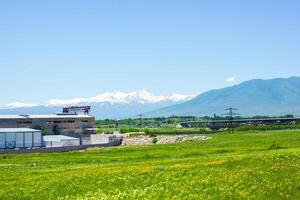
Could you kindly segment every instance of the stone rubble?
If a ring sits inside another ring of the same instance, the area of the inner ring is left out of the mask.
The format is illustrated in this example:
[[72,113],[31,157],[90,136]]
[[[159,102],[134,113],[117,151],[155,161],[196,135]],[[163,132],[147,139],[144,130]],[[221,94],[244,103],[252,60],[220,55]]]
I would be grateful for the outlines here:
[[[192,141],[202,141],[206,140],[211,139],[211,137],[205,136],[158,136],[160,137],[156,137],[157,141],[156,143],[159,144],[177,143],[181,142]],[[126,138],[127,137],[123,138],[122,145],[140,145],[149,144],[153,144],[153,141],[154,137],[138,137]]]

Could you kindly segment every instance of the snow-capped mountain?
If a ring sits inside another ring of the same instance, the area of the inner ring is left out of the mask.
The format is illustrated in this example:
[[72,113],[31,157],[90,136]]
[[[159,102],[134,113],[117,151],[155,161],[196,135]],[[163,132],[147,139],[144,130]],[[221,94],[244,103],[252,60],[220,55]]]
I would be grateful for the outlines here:
[[112,118],[133,117],[138,114],[150,111],[154,109],[158,109],[163,107],[186,101],[192,99],[195,95],[172,94],[164,96],[162,95],[156,95],[146,90],[137,90],[139,91],[130,92],[126,93],[117,91],[113,92],[107,92],[88,98],[59,99],[52,99],[45,102],[35,103],[14,102],[0,107],[0,114],[21,114],[56,113],[61,112],[61,107],[65,106],[84,105],[92,105],[92,114],[96,116],[96,118]]

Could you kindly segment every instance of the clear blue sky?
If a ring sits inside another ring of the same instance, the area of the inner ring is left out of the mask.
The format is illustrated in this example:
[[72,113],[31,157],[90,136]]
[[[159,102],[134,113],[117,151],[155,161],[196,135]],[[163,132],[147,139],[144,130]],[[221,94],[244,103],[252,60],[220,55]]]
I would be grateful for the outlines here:
[[[13,101],[36,102],[54,98],[88,97],[110,90],[131,91],[144,88],[159,94],[166,94],[174,92],[189,94],[227,86],[254,78],[264,78],[300,76],[300,0],[238,0],[234,1],[192,0],[51,0],[25,0],[0,1],[0,49],[1,91],[0,105]],[[232,76],[236,77],[235,82],[228,82],[224,80]]]

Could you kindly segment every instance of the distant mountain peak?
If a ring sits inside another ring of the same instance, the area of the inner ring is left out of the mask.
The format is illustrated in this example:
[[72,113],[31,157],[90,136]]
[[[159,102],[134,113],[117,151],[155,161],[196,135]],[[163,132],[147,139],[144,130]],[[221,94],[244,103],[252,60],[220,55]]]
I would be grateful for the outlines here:
[[39,104],[33,103],[29,103],[15,102],[11,102],[13,103],[6,104],[6,105],[1,107],[1,109],[7,109],[22,108],[27,108],[39,106]]
[[262,79],[257,79],[249,80],[233,86],[209,91],[201,94],[190,100],[174,105],[167,106],[145,114],[149,116],[164,116],[177,115],[200,116],[207,115],[222,114],[226,108],[232,106],[238,109],[242,116],[267,115],[282,115],[289,114],[300,115],[300,77],[294,77],[296,76],[288,78]]
[[61,112],[61,107],[65,106],[80,105],[92,105],[92,114],[97,118],[118,118],[135,117],[139,114],[144,114],[148,117],[157,116],[166,116],[175,115],[188,116],[219,115],[223,113],[225,108],[232,107],[237,108],[239,113],[243,116],[264,115],[282,115],[289,114],[300,115],[300,77],[291,77],[289,78],[278,78],[266,80],[260,79],[255,79],[243,82],[229,87],[207,91],[199,95],[186,95],[174,93],[167,95],[158,95],[144,89],[131,92],[114,91],[102,93],[92,97],[86,98],[58,99],[53,99],[43,102],[32,103],[14,102],[0,107],[0,114],[40,114]]
[[121,104],[129,104],[133,103],[144,104],[152,104],[164,102],[173,102],[171,103],[181,102],[189,100],[196,95],[186,95],[174,93],[170,95],[162,96],[164,95],[156,95],[144,89],[140,90],[131,92],[123,92],[117,91],[107,92],[88,98],[83,98],[61,99],[52,99],[47,101],[43,103],[30,103],[16,102],[10,103],[1,107],[1,109],[29,108],[39,106],[49,107],[60,106],[68,106],[77,105],[90,104],[98,103]]

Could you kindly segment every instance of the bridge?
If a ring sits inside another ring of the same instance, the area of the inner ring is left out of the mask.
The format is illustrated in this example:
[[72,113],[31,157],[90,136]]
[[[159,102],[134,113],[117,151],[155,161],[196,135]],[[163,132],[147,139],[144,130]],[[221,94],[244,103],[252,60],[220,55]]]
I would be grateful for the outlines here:
[[280,125],[287,124],[293,124],[300,123],[300,118],[264,118],[260,119],[244,119],[224,120],[218,120],[198,121],[194,121],[182,122],[179,124],[183,127],[192,128],[190,127],[207,128],[217,129],[222,128],[231,128],[236,127],[242,125],[246,125],[255,126],[259,125],[276,124]]

